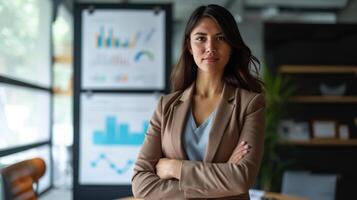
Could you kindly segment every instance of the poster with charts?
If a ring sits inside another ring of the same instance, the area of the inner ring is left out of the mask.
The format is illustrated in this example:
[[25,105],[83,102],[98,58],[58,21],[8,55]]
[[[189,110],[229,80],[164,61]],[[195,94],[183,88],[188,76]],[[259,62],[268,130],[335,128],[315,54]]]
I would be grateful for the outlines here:
[[165,11],[124,9],[116,10],[107,9],[103,10],[98,9],[91,12],[86,9],[82,11],[82,34],[81,49],[82,53],[81,60],[82,79],[81,88],[86,89],[127,89],[131,90],[150,89],[155,89],[159,90],[165,88]]
[[89,94],[83,93],[81,96],[80,119],[80,129],[79,174],[79,183],[90,185],[126,185],[130,184],[133,173],[133,166],[142,144],[144,140],[149,121],[157,104],[159,94]]

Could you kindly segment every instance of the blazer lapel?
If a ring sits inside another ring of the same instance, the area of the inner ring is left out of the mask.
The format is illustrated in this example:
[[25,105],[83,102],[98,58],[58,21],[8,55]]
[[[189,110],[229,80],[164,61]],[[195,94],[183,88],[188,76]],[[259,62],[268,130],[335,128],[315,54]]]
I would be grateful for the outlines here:
[[191,102],[194,84],[191,85],[191,86],[184,91],[182,95],[178,104],[174,105],[173,116],[173,123],[171,132],[171,136],[173,147],[178,159],[187,160],[187,157],[185,151],[183,150],[182,143],[182,135],[185,123],[187,119],[187,113],[188,113],[191,106]]
[[233,103],[231,103],[234,98],[235,94],[234,95],[235,89],[236,88],[234,88],[228,84],[225,84],[223,90],[222,98],[221,99],[219,104],[218,105],[216,115],[212,124],[209,136],[209,140],[207,145],[204,160],[206,162],[212,162],[214,158],[216,152],[219,146],[221,140],[223,136],[226,126],[229,121],[230,117],[231,119],[232,112],[235,106]]

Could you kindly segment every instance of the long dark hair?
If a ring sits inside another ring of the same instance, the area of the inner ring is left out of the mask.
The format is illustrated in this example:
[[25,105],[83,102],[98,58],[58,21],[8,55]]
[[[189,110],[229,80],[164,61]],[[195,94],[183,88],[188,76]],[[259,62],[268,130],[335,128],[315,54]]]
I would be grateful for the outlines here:
[[[182,47],[182,52],[178,62],[171,74],[171,88],[173,92],[186,89],[188,87],[195,81],[197,74],[197,66],[194,61],[193,57],[189,51],[190,39],[190,34],[202,17],[209,17],[215,21],[220,27],[228,43],[232,49],[230,58],[225,68],[223,75],[223,79],[225,82],[244,89],[255,92],[260,93],[263,91],[263,82],[258,77],[258,65],[260,64],[257,58],[253,56],[250,50],[242,39],[238,27],[234,18],[228,10],[218,5],[210,4],[212,5],[202,6],[198,7],[191,15],[186,25]],[[254,68],[255,76],[251,75],[250,68]]]

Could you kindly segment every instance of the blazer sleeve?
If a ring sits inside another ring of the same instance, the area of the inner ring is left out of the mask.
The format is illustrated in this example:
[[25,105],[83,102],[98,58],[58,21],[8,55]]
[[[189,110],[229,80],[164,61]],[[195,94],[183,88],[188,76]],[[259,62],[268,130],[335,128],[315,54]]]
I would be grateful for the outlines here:
[[179,185],[180,183],[180,188],[184,193],[185,198],[202,198],[206,197],[215,198],[233,196],[248,193],[249,188],[253,186],[259,170],[263,152],[265,120],[265,97],[261,94],[256,94],[248,104],[244,117],[244,121],[242,127],[239,141],[247,141],[252,147],[250,151],[238,164],[224,163],[208,163],[193,161],[183,161]]
[[153,115],[148,128],[144,142],[139,153],[138,158],[135,164],[134,169],[134,174],[132,178],[132,190],[133,194],[136,198],[153,199],[183,199],[183,192],[179,190],[179,185],[178,180],[174,179],[165,180],[156,175],[156,165],[160,158],[162,158],[161,132],[162,116],[162,101],[163,97],[161,97],[159,101],[158,105]]

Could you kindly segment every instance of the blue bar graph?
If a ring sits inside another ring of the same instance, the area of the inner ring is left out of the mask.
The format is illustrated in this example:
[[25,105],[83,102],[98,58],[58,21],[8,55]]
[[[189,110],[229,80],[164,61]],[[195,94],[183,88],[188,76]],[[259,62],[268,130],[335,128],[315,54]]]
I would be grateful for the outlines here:
[[145,133],[148,127],[148,121],[144,121],[142,125],[142,131],[140,132],[132,132],[131,133],[129,124],[123,123],[118,123],[116,117],[112,116],[107,116],[105,123],[105,127],[106,125],[105,131],[94,131],[93,136],[93,143],[97,145],[140,145],[144,142]]

